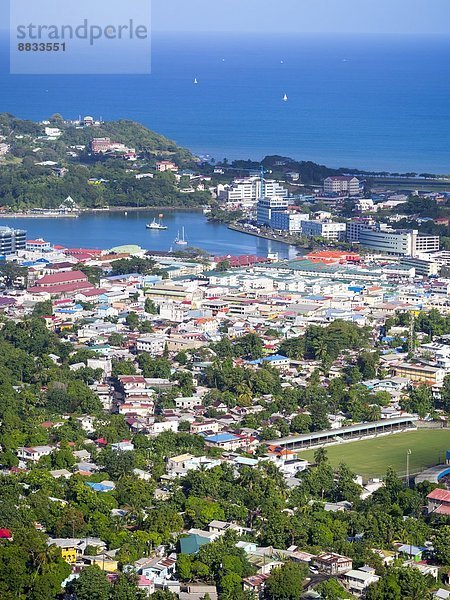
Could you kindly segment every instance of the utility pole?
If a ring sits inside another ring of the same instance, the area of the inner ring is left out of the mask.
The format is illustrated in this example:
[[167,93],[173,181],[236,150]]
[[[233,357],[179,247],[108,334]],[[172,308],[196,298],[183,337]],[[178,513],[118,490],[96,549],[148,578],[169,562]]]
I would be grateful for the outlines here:
[[408,349],[413,358],[415,353],[414,336],[414,328],[415,320],[413,312],[410,313],[409,334],[409,347]]
[[409,458],[412,452],[411,449],[409,449],[407,450],[406,459],[406,477],[407,485],[408,489],[410,487],[409,474]]

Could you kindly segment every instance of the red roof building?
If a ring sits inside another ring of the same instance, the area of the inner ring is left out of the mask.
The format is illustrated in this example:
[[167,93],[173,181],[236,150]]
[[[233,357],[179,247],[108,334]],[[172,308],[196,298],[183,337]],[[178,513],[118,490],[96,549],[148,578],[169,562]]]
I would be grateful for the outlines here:
[[73,256],[74,258],[79,259],[82,257],[85,259],[85,257],[92,258],[101,255],[103,251],[96,249],[74,248],[69,248],[64,250],[64,253],[69,256]]
[[428,503],[428,514],[437,514],[450,515],[450,490],[436,489],[431,492],[427,495]]
[[50,288],[58,285],[67,284],[80,283],[88,282],[88,279],[86,275],[80,271],[70,271],[64,272],[50,274],[46,275],[39,279],[35,283],[35,287],[40,288]]
[[4,528],[0,528],[0,539],[3,539],[12,540],[12,532],[8,529]]
[[321,251],[317,251],[307,254],[305,258],[313,262],[321,262],[327,264],[349,262],[355,263],[356,262],[360,262],[361,258],[359,254],[351,252],[340,251],[330,250],[325,250]]
[[27,290],[31,293],[43,293],[45,292],[54,295],[72,294],[78,291],[95,289],[94,287],[88,280],[87,276],[80,271],[69,271],[49,274],[37,280],[34,285]]

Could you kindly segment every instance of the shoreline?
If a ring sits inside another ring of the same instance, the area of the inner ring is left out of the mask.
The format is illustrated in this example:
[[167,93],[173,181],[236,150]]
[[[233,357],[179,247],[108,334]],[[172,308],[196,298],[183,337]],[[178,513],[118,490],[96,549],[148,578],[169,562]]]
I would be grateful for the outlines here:
[[235,224],[229,224],[227,227],[228,229],[253,236],[272,241],[285,244],[291,246],[297,247],[297,244],[291,236],[290,239],[287,239],[282,236],[278,236],[274,234],[250,230],[242,226]]
[[203,207],[171,207],[167,206],[161,207],[128,207],[110,207],[106,209],[91,208],[81,210],[76,213],[50,213],[16,212],[0,213],[0,219],[4,218],[19,219],[25,218],[40,219],[62,219],[66,218],[75,219],[85,214],[104,214],[126,212],[154,212],[158,211],[173,212],[202,212]]
[[204,207],[186,207],[164,206],[150,207],[123,206],[119,207],[110,207],[106,209],[90,208],[81,210],[81,214],[102,213],[129,212],[148,212],[152,211],[181,212],[202,212]]

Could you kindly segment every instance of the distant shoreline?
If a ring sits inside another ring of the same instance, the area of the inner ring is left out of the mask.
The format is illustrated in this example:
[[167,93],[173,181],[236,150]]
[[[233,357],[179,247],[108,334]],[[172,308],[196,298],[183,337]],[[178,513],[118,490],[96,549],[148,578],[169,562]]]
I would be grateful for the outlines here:
[[133,206],[129,207],[125,206],[126,207],[112,207],[105,209],[99,209],[91,208],[82,210],[78,213],[40,213],[28,212],[0,213],[0,219],[5,218],[17,219],[21,218],[52,219],[61,219],[68,218],[73,219],[83,215],[84,214],[104,214],[126,212],[148,212],[152,211],[179,212],[200,212],[204,209],[200,207],[175,207],[171,206],[155,207],[137,207]]

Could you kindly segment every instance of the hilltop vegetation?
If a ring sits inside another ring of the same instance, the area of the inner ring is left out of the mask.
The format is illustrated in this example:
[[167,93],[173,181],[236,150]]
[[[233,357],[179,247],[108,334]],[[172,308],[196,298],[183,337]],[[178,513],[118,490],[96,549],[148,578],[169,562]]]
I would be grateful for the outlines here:
[[[183,159],[191,162],[193,158],[188,150],[180,148],[175,142],[170,140],[165,137],[150,130],[138,123],[128,120],[119,120],[117,121],[105,122],[99,127],[95,127],[95,133],[96,137],[109,137],[113,140],[119,140],[127,146],[133,147],[137,150],[159,154],[164,153],[174,154]],[[88,144],[92,138],[92,129],[88,128],[79,129],[72,126],[64,129],[62,140],[69,145]]]
[[[46,138],[44,125],[16,118],[3,112],[0,116],[0,136],[10,145],[10,152],[0,166],[0,205],[8,208],[24,210],[36,207],[45,208],[56,208],[69,194],[81,207],[126,206],[190,206],[194,207],[207,203],[210,194],[194,191],[188,194],[180,192],[175,176],[171,173],[155,173],[155,167],[157,160],[171,158],[181,169],[195,165],[195,159],[189,151],[178,146],[172,141],[149,130],[140,124],[126,120],[104,123],[95,127],[78,127],[56,115],[50,119],[50,126],[59,128],[62,133],[58,138]],[[93,154],[88,150],[91,140],[98,137],[108,137],[114,142],[136,149],[137,159],[130,162],[119,156]],[[140,173],[151,173],[153,177],[136,178]],[[64,169],[63,175],[54,169]]]

